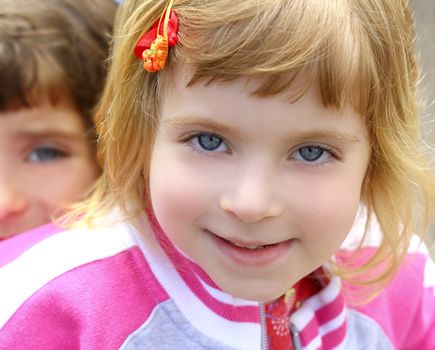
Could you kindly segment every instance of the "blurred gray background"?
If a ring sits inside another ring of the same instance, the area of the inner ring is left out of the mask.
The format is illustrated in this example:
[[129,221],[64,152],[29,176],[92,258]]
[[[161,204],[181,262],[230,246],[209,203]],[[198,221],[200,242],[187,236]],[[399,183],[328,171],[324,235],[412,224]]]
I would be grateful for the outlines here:
[[[423,125],[423,133],[427,142],[431,147],[435,147],[435,0],[409,0],[410,5],[414,12],[414,17],[417,33],[417,46],[420,57],[421,68],[423,77],[420,88],[424,103],[424,107],[422,111]],[[427,242],[433,258],[435,259],[435,224],[433,224],[427,238]],[[435,149],[430,153],[434,165],[435,163]]]

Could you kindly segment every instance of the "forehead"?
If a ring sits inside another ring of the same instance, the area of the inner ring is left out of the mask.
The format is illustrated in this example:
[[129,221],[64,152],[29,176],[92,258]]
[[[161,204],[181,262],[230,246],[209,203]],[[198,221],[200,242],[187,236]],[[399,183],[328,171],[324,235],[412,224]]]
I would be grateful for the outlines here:
[[[257,98],[257,99],[266,101],[271,97],[277,97],[290,103],[297,101],[301,97],[309,90],[315,93],[319,101],[321,101],[320,91],[317,84],[312,84],[312,77],[302,74],[298,75],[291,84],[285,90],[278,93],[262,95],[258,94],[258,90],[269,77],[267,76],[237,76],[230,79],[219,76],[205,76],[197,79],[196,72],[194,67],[185,63],[181,62],[172,66],[169,72],[166,72],[161,84],[164,98],[169,94],[175,92],[179,93],[183,92],[190,93],[194,92],[201,94],[201,90],[204,94],[209,93],[218,93],[220,98],[226,94],[231,95],[235,91]],[[309,89],[312,85],[315,89]]]
[[295,100],[294,96],[300,94],[300,88],[305,82],[303,76],[293,84],[293,88],[272,96],[264,97],[254,96],[253,92],[261,82],[257,79],[240,78],[230,82],[199,82],[189,85],[191,75],[188,67],[178,66],[174,69],[172,82],[166,91],[161,110],[161,121],[169,126],[185,127],[211,128],[217,131],[228,131],[239,136],[257,135],[269,132],[284,139],[316,133],[325,135],[325,131],[346,140],[366,139],[366,128],[364,118],[360,115],[348,104],[339,110],[333,107],[325,107],[322,102],[320,90],[317,85],[313,85],[299,98]]
[[333,107],[327,108],[323,105],[321,93],[318,84],[312,84],[310,76],[300,75],[292,84],[289,88],[277,94],[266,96],[258,96],[256,92],[259,86],[263,83],[263,79],[258,77],[240,77],[236,79],[228,81],[222,81],[215,79],[208,80],[204,79],[192,83],[193,70],[187,64],[177,64],[172,69],[170,77],[167,82],[163,98],[164,106],[172,105],[177,109],[178,103],[182,100],[190,101],[190,105],[202,105],[208,109],[215,108],[222,111],[233,108],[237,111],[241,109],[243,105],[247,103],[255,105],[262,109],[272,108],[277,105],[286,106],[291,106],[296,109],[303,105],[314,110],[330,110],[342,113]]

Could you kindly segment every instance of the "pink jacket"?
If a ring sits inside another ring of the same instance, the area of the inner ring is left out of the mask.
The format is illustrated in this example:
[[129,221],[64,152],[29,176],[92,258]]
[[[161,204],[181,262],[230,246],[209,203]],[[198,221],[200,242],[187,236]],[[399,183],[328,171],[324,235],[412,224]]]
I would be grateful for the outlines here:
[[[134,227],[125,223],[90,230],[78,229],[64,231],[52,225],[45,226],[0,243],[0,350],[30,349],[34,350],[75,349],[96,350],[127,349],[267,349],[269,344],[264,325],[264,306],[256,302],[237,299],[221,291],[200,268],[182,255],[169,243],[154,237],[141,237]],[[322,290],[305,301],[302,306],[287,319],[296,349],[435,349],[435,327],[434,266],[423,249],[411,251],[394,279],[380,295],[364,306],[352,306],[349,302],[348,292],[353,289],[333,277]],[[357,253],[363,258],[373,253],[377,247],[370,242]],[[348,241],[336,257],[343,260],[351,251],[352,242]]]

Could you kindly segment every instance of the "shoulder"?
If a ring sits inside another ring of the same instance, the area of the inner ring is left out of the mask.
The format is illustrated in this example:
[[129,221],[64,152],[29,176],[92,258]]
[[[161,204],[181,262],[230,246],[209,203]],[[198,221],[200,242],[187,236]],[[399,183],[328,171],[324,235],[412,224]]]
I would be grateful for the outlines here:
[[[414,236],[404,260],[393,277],[379,294],[369,302],[363,305],[351,306],[355,315],[359,314],[362,318],[368,318],[383,331],[395,348],[413,348],[430,349],[435,348],[435,268],[425,245],[418,236]],[[350,235],[336,255],[337,261],[349,263],[357,267],[372,257],[376,252],[381,241],[381,233],[378,225],[375,221],[369,228],[368,233],[363,242],[360,242],[364,231],[364,224],[355,225]],[[347,297],[349,302],[362,295],[367,297],[367,293],[360,292],[361,288],[357,286],[344,283]]]
[[[435,349],[435,343],[435,267],[423,245],[417,250],[411,250],[393,278],[378,295],[367,303],[350,307],[355,313],[368,318],[383,331],[395,348],[424,349]],[[358,287],[346,285],[346,289],[352,293],[358,292]]]
[[[50,339],[50,349],[55,348],[55,344],[65,346],[65,336],[72,341],[88,341],[88,348],[95,348],[95,344],[107,344],[103,348],[111,348],[107,342],[120,342],[122,338],[142,323],[157,303],[148,290],[157,288],[153,283],[153,277],[146,260],[138,247],[133,229],[129,224],[121,223],[116,225],[91,229],[81,228],[66,230],[50,225],[27,233],[0,244],[1,267],[0,272],[0,290],[0,298],[2,302],[0,309],[0,345],[4,343],[13,348],[13,339],[32,339],[29,348],[46,348],[46,339]],[[100,332],[104,323],[109,330],[115,319],[117,325],[112,331],[110,336]]]
[[91,276],[100,281],[108,276],[95,273],[104,265],[113,265],[119,256],[126,252],[134,250],[135,242],[123,226],[103,228],[93,230],[81,229],[63,230],[52,225],[48,225],[15,237],[3,242],[0,246],[0,256],[2,256],[2,266],[0,270],[0,284],[6,287],[0,289],[0,299],[6,302],[0,312],[0,327],[7,318],[24,303],[37,293],[42,293],[56,284],[63,292],[72,287],[76,287],[76,279],[85,279]]

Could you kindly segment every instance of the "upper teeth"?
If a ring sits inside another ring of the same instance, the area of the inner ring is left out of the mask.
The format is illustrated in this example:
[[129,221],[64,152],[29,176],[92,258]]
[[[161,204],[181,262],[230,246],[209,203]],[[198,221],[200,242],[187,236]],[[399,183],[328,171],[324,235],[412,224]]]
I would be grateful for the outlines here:
[[248,246],[244,246],[239,244],[235,242],[230,241],[231,244],[236,246],[239,247],[251,250],[261,249],[265,247],[262,245]]

